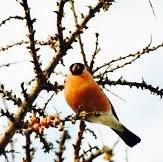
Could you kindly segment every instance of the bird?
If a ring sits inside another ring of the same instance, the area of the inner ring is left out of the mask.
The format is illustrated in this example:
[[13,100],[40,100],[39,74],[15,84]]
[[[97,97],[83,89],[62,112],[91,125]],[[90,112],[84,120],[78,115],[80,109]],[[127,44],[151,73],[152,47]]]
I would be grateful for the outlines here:
[[[134,146],[142,140],[136,135],[128,129],[120,122],[112,104],[101,88],[87,69],[82,63],[73,63],[69,68],[69,73],[66,78],[64,86],[64,93],[65,99],[67,103],[72,109],[75,113],[83,112],[93,114],[87,116],[89,117],[85,119],[89,122],[96,123],[105,125],[111,128],[115,133],[119,135],[122,140],[129,146],[132,147]],[[97,114],[99,115],[94,115]]]

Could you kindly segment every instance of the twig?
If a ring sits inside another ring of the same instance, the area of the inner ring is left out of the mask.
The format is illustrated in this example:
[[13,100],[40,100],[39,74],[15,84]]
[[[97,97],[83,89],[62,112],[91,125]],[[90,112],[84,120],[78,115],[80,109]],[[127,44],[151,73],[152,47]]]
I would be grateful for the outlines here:
[[[3,51],[9,50],[9,49],[19,45],[19,46],[25,44],[29,44],[29,41],[21,40],[22,41],[18,41],[6,46],[7,47],[0,47],[0,52]],[[35,40],[35,44],[42,46],[51,46],[55,43],[50,39],[46,40],[48,41],[43,41]]]
[[97,139],[97,134],[96,136],[95,132],[88,128],[87,127],[86,131],[90,132],[95,139]]
[[33,23],[37,20],[35,19],[31,19],[30,10],[29,6],[28,5],[27,0],[22,0],[22,5],[24,9],[26,22],[27,22],[28,31],[29,45],[30,52],[33,59],[32,63],[34,64],[34,69],[36,73],[37,77],[41,82],[41,83],[45,81],[45,78],[41,68],[41,64],[39,62],[39,56],[37,56],[37,52],[39,49],[35,47],[35,39],[34,34],[35,36],[35,30],[33,28]]
[[111,93],[111,94],[120,99],[123,101],[127,101],[126,100],[115,93],[110,90],[106,87],[108,85],[105,84],[104,86],[103,84],[103,88]]
[[67,43],[69,48],[70,48],[70,46],[78,36],[78,35],[82,33],[82,29],[87,28],[86,25],[89,21],[91,18],[95,17],[95,14],[100,11],[100,10],[103,6],[103,3],[102,2],[98,2],[93,9],[93,7],[91,7],[88,13],[84,18],[82,22],[79,24],[78,23],[78,28],[76,28],[76,29],[71,35],[68,39]]
[[25,132],[26,144],[26,145],[22,147],[25,149],[25,157],[24,161],[27,162],[31,162],[32,160],[33,155],[32,155],[34,152],[34,148],[31,148],[31,140],[30,135],[31,137],[31,132],[27,132],[26,134]]
[[19,20],[24,20],[25,18],[26,17],[18,16],[11,16],[7,18],[0,23],[0,27],[10,20],[12,19]]
[[63,162],[64,158],[63,159],[63,154],[65,150],[65,143],[67,139],[70,139],[70,137],[67,130],[65,130],[62,135],[59,141],[56,142],[59,144],[58,151],[55,151],[56,157],[54,161],[57,162]]
[[13,162],[15,161],[15,153],[14,149],[15,150],[14,146],[14,142],[13,139],[10,143],[11,147],[11,150],[14,150],[11,152],[11,158]]
[[91,153],[90,157],[84,160],[84,162],[91,162],[96,158],[101,155],[105,153],[105,150],[103,148],[101,149],[98,148],[95,153]]
[[[98,2],[96,6],[89,11],[87,16],[84,19],[77,29],[74,31],[67,41],[63,49],[62,48],[62,53],[60,50],[55,53],[55,55],[49,64],[46,68],[44,74],[46,78],[47,80],[53,72],[58,63],[66,53],[68,49],[70,49],[72,44],[75,40],[81,31],[86,25],[93,16],[94,18],[95,13],[97,13],[103,6],[104,5],[100,2]],[[16,113],[15,112],[15,117],[18,121],[22,121],[24,118],[27,112],[31,107],[32,104],[35,100],[42,89],[43,88],[38,80],[36,80],[33,84],[33,86],[28,94],[29,94],[29,101],[31,102],[27,102],[25,99],[19,107]],[[0,138],[0,149],[3,151],[17,130],[17,127],[15,123],[11,122],[9,122],[9,125],[1,135]]]
[[18,64],[26,61],[27,60],[24,60],[20,61],[14,62],[3,64],[0,65],[0,68],[4,67],[8,67],[12,65]]
[[57,28],[58,32],[59,46],[59,50],[60,48],[61,52],[64,47],[64,43],[63,32],[64,28],[62,26],[62,19],[64,16],[64,10],[63,12],[65,4],[65,3],[69,1],[70,0],[61,0],[58,6],[58,11],[56,11],[57,15]]
[[100,10],[103,6],[103,3],[102,2],[98,2],[95,6],[95,7],[90,9],[88,13],[83,20],[78,26],[74,32],[72,32],[71,36],[68,38],[66,42],[64,42],[64,47],[61,52],[60,49],[53,58],[51,62],[47,68],[46,68],[45,72],[45,76],[48,77],[49,77],[52,72],[53,72],[55,67],[56,67],[58,63],[66,53],[68,49],[72,48],[72,44],[78,36],[80,33],[81,35],[82,29],[84,29],[85,28],[90,19],[94,17],[96,13],[100,11]]
[[13,114],[11,113],[6,109],[5,110],[0,108],[0,117],[3,116],[7,117],[9,120],[16,123],[17,122],[16,119],[15,119]]
[[83,159],[83,162],[85,162],[85,156],[89,156],[88,155],[89,152],[91,155],[93,150],[98,151],[100,149],[96,146],[93,146],[93,147],[89,145],[89,149],[86,151],[83,150],[83,152],[80,156],[80,159]]
[[149,3],[152,10],[153,14],[155,18],[156,19],[157,19],[154,9],[153,5],[152,4],[151,0],[149,0]]
[[125,150],[125,162],[128,162],[128,147],[126,145]]
[[47,106],[54,96],[55,93],[54,93],[50,96],[49,100],[48,98],[42,109],[44,112],[45,110],[47,107]]
[[5,99],[9,101],[9,100],[13,102],[15,104],[13,105],[17,105],[20,106],[22,103],[21,99],[16,96],[17,95],[13,94],[12,90],[10,91],[6,90],[3,84],[0,84],[0,92]]
[[7,47],[2,47],[0,48],[0,52],[3,51],[5,51],[9,49],[18,45],[27,44],[30,42],[22,40],[21,41],[15,42],[11,44],[6,46]]
[[[31,102],[27,102],[27,100],[22,101],[22,102],[19,107],[14,117],[15,117],[17,121],[21,122],[24,118],[24,117],[29,109],[30,109],[32,104],[35,100],[41,90],[41,85],[37,82],[36,81],[30,93],[29,94],[29,101]],[[1,134],[0,139],[0,150],[4,150],[7,145],[17,130],[18,128],[17,129],[17,124],[14,122],[10,122],[9,120],[8,125],[3,133]]]
[[82,119],[80,122],[80,127],[79,125],[80,129],[79,127],[78,137],[76,143],[73,145],[74,149],[74,162],[79,162],[80,159],[79,152],[81,148],[81,143],[83,138],[83,134],[85,130],[85,128],[86,126],[84,121]]
[[27,92],[27,88],[26,90],[24,86],[24,81],[23,83],[21,83],[22,94],[23,94],[24,99],[28,101],[29,100],[29,96]]
[[[137,53],[126,55],[128,56],[120,57],[118,58],[102,65],[103,66],[97,67],[94,71],[93,69],[93,73],[94,73],[105,67],[109,66],[110,69],[110,66],[111,64],[116,62],[119,61],[124,60],[131,57],[132,59],[130,61],[126,62],[121,65],[119,65],[115,67],[108,70],[108,69],[104,71],[106,72],[103,73],[103,75],[114,71],[122,68],[126,66],[127,65],[131,64],[138,59],[143,55],[145,54],[149,54],[149,53],[154,51],[160,48],[161,47],[163,47],[163,43],[161,44],[160,44],[156,46],[150,47],[150,44],[141,51],[135,52]],[[94,77],[97,77],[98,78],[101,74],[99,74]]]
[[139,89],[139,88],[143,90],[145,89],[150,91],[152,94],[156,94],[156,95],[160,96],[161,99],[163,96],[163,89],[161,89],[158,87],[153,87],[152,85],[148,84],[142,79],[142,82],[131,82],[124,80],[121,78],[120,78],[116,81],[112,81],[107,78],[106,78],[103,80],[99,81],[99,84],[103,86],[103,85],[107,85],[106,84],[111,86],[112,85],[126,85],[130,87],[130,88],[135,87]]
[[[84,49],[81,37],[80,33],[78,36],[79,44],[80,47],[83,60],[84,63],[87,68],[88,66],[88,65],[85,52]],[[74,1],[75,0],[70,0],[73,13],[76,27],[78,27],[78,19],[75,8]]]
[[43,148],[45,153],[51,151],[49,150],[53,149],[53,144],[52,143],[47,141],[45,137],[44,138],[43,134],[41,134],[37,133],[37,137],[39,138],[41,143],[43,144]]
[[[93,74],[94,73],[98,71],[107,66],[109,66],[109,67],[114,63],[127,59],[131,57],[132,58],[136,58],[134,57],[140,58],[137,56],[142,55],[140,54],[144,51],[145,53],[144,49],[149,48],[151,46],[152,40],[152,36],[151,39],[148,45],[144,48],[143,48],[142,52],[138,51],[135,53],[124,56],[122,57],[121,55],[119,58],[115,59],[112,60],[107,63],[104,64],[100,66],[93,70]],[[145,54],[144,52],[143,54]]]
[[93,53],[92,57],[89,68],[90,68],[91,73],[94,67],[95,60],[96,56],[98,53],[100,49],[98,47],[98,43],[99,39],[97,38],[99,38],[99,34],[97,32],[96,35],[96,40],[95,44],[96,44],[94,53]]

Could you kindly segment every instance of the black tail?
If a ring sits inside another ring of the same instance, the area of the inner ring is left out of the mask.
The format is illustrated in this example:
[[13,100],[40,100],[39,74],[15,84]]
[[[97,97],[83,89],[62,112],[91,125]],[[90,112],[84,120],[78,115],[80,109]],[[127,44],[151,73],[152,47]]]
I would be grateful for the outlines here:
[[118,131],[113,129],[121,138],[128,146],[133,147],[134,146],[142,140],[136,135],[126,128],[124,126],[124,131],[122,132]]

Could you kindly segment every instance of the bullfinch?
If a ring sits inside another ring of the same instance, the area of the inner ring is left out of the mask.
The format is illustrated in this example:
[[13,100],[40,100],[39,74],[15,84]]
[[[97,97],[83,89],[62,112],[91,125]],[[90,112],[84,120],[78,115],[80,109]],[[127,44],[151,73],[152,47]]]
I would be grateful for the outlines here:
[[[108,126],[119,135],[122,140],[129,146],[132,147],[134,146],[142,140],[138,137],[138,136],[133,133],[120,123],[120,122],[111,103],[93,77],[82,63],[75,63],[70,66],[70,72],[67,77],[65,83],[64,92],[65,98],[68,104],[73,110],[74,112],[78,113],[80,112],[93,113],[87,117],[86,120],[93,123],[97,123],[102,124]],[[92,114],[95,112],[101,114],[99,115]]]

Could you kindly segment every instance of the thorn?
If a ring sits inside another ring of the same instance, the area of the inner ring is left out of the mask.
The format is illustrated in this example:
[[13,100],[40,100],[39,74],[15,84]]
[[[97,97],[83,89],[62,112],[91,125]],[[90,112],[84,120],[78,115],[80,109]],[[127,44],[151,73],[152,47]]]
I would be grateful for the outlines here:
[[154,9],[154,8],[152,4],[151,0],[149,0],[149,3],[152,10],[154,16],[157,21],[157,19],[156,15]]

